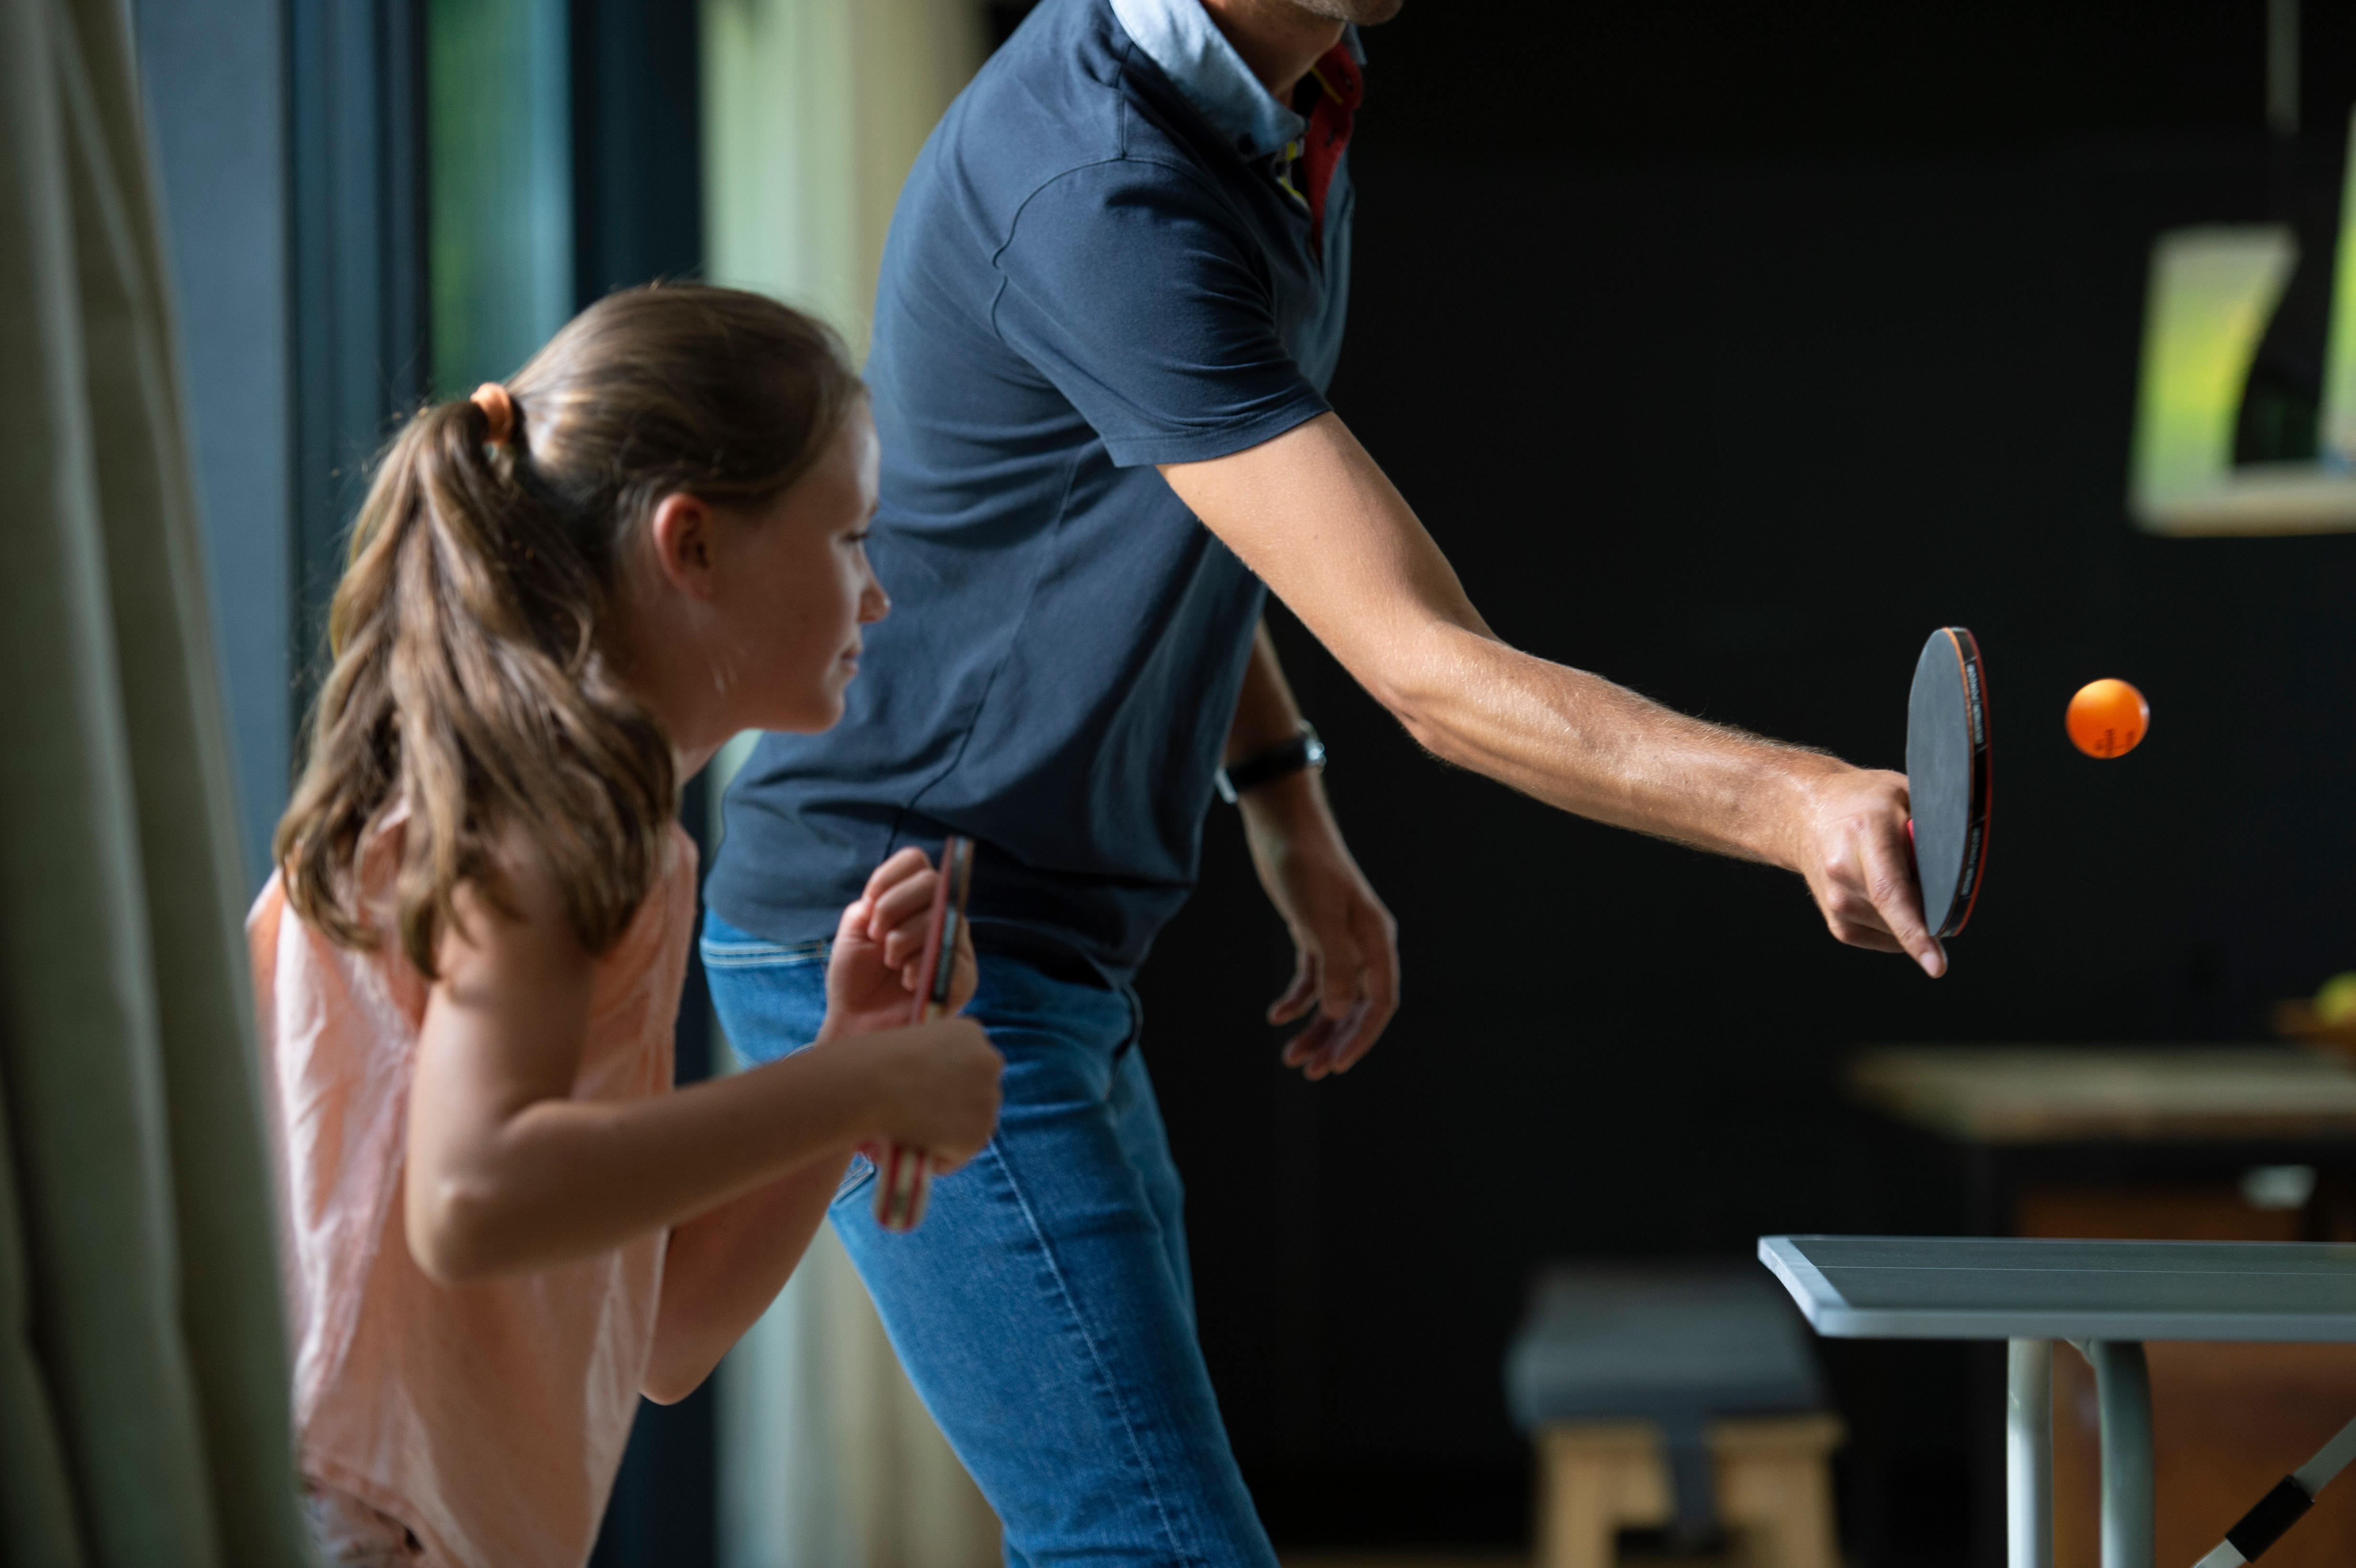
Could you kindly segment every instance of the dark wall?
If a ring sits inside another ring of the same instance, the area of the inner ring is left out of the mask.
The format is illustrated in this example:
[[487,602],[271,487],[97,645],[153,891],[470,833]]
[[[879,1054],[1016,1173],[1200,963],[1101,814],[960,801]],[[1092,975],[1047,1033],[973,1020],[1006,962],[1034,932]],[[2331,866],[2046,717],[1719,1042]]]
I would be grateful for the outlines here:
[[[2084,133],[2257,129],[2265,123],[2266,6],[2263,0],[2176,0],[2162,8],[2124,0],[1997,0],[1966,8],[1892,6],[1858,0],[1767,7],[1707,0],[1678,5],[1566,5],[1528,0],[1408,0],[1398,18],[1365,35],[1376,77],[1361,151],[1472,162],[1613,158],[1677,152],[1710,156],[1815,151],[2040,148]],[[2308,132],[2329,142],[2344,136],[2347,96],[2356,80],[2356,16],[2347,6],[2305,0],[2300,90]]]
[[[1534,652],[1606,674],[1675,707],[1887,767],[1902,763],[1904,694],[1921,640],[1941,623],[1969,624],[1987,647],[1999,762],[1989,882],[1946,980],[1830,942],[1797,879],[1580,823],[1425,758],[1294,624],[1277,617],[1289,670],[1333,753],[1327,783],[1359,859],[1401,920],[1407,1006],[1378,1051],[1349,1078],[1312,1088],[1282,1073],[1258,1014],[1290,971],[1289,944],[1252,881],[1231,813],[1214,807],[1202,888],[1146,971],[1147,1049],[1188,1185],[1202,1334],[1237,1447],[1280,1540],[1514,1534],[1525,1526],[1524,1450],[1505,1419],[1498,1367],[1530,1271],[1545,1258],[1744,1253],[1768,1231],[1950,1229],[1959,1211],[1922,1170],[1901,1168],[1837,1084],[1840,1062],[1864,1042],[2218,1040],[2261,1036],[2265,1005],[2356,961],[2339,891],[2355,869],[2356,539],[2158,540],[2133,531],[2123,503],[2150,239],[2180,223],[2265,220],[2297,163],[2263,135],[2263,5],[1987,15],[1974,30],[1858,7],[1809,18],[1591,17],[1515,36],[1429,2],[1372,36],[1351,335],[1333,400],[1430,526],[1497,631]],[[1960,1439],[1933,1431],[1852,1467],[1850,1522],[1873,1562],[1961,1527]],[[2154,704],[2152,738],[2115,763],[2079,757],[2060,723],[2070,692],[2104,674],[2136,680]],[[1835,1380],[1859,1408],[1910,1382],[1959,1405],[1958,1363],[1932,1349],[1835,1355]],[[2309,70],[2307,178],[2328,180],[2349,107],[2347,67]]]

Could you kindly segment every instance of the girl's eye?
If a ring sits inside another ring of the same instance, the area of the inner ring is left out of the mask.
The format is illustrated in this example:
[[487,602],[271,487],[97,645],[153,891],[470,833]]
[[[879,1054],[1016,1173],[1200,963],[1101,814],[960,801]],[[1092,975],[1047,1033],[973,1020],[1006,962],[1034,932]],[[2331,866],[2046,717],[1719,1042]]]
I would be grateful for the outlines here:
[[862,528],[845,536],[845,542],[856,545],[863,544],[871,537],[872,528]]

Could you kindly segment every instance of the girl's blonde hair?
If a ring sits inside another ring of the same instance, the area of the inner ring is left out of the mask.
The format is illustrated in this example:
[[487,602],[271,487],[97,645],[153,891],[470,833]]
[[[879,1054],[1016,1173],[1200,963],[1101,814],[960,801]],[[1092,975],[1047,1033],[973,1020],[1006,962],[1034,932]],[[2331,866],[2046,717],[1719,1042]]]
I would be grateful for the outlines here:
[[782,493],[813,465],[862,392],[839,340],[823,324],[758,294],[708,286],[664,284],[616,293],[577,315],[505,385],[512,416],[496,395],[430,405],[414,415],[383,453],[356,524],[329,618],[331,668],[310,715],[308,763],[273,842],[287,902],[312,926],[348,948],[373,948],[378,933],[358,900],[358,858],[369,827],[397,800],[410,808],[394,894],[398,937],[408,960],[428,976],[461,881],[498,898],[491,846],[512,826],[530,836],[562,893],[573,927],[589,951],[603,952],[621,934],[649,887],[676,805],[670,741],[613,681],[599,657],[595,632],[615,589],[621,544],[662,496],[681,491],[728,507],[755,507]]

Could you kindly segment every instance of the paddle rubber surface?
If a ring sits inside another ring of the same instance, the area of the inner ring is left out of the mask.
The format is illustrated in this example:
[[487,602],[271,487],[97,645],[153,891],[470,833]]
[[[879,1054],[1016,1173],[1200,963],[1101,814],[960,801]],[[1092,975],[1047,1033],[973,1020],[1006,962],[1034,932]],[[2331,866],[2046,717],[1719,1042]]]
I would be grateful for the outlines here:
[[1947,626],[1931,635],[1918,660],[1910,699],[1906,764],[1912,814],[1912,833],[1925,918],[1939,937],[1960,933],[1972,912],[1985,869],[1991,801],[1988,722],[1985,671],[1978,645],[1968,629]]

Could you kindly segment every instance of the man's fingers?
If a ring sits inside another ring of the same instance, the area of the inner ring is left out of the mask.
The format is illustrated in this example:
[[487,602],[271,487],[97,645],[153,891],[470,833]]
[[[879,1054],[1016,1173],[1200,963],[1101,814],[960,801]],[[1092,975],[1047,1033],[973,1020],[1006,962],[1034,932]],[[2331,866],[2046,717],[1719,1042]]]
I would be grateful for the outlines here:
[[1365,958],[1354,938],[1330,947],[1320,955],[1323,981],[1320,989],[1320,1010],[1324,1017],[1340,1021],[1351,1016],[1361,1005],[1364,996],[1364,972]]
[[1398,1008],[1398,972],[1395,926],[1378,904],[1352,909],[1349,929],[1331,950],[1313,954],[1303,945],[1303,965],[1288,994],[1270,1011],[1270,1022],[1282,1022],[1315,1008],[1316,1018],[1284,1047],[1282,1061],[1313,1081],[1348,1069],[1373,1046]]
[[1333,1053],[1334,1072],[1346,1072],[1372,1048],[1397,1012],[1399,997],[1399,967],[1395,924],[1379,906],[1369,914],[1377,928],[1367,940],[1365,965],[1361,977],[1365,1007],[1346,1040],[1337,1043]]
[[1287,1064],[1300,1066],[1312,1081],[1348,1071],[1374,1046],[1396,1011],[1396,999],[1376,990],[1376,973],[1370,970],[1362,975],[1361,995],[1339,1019],[1322,1013],[1314,1024],[1300,1035],[1287,1053]]
[[1868,926],[1837,920],[1827,923],[1836,939],[1846,944],[1888,953],[1902,953],[1906,951],[1897,939],[1878,926]]
[[1336,1026],[1333,1036],[1323,1051],[1323,1061],[1314,1064],[1323,1070],[1312,1076],[1323,1076],[1323,1072],[1345,1073],[1374,1047],[1396,1012],[1396,1002],[1374,994],[1371,989]]
[[1384,1011],[1369,998],[1363,998],[1337,1025],[1333,1035],[1318,1060],[1308,1064],[1308,1076],[1313,1080],[1345,1071],[1370,1048],[1380,1030]]
[[1868,833],[1861,847],[1860,862],[1865,880],[1865,891],[1883,930],[1933,977],[1939,977],[1945,970],[1944,954],[1926,923],[1910,858],[1901,852],[1894,835]]
[[1266,1015],[1269,1023],[1275,1026],[1287,1024],[1303,1016],[1314,1004],[1319,994],[1319,964],[1314,951],[1296,944],[1296,972],[1287,990],[1270,1005]]
[[1387,977],[1370,968],[1367,977],[1368,987],[1366,998],[1360,1011],[1354,1015],[1342,1039],[1338,1040],[1332,1050],[1332,1070],[1336,1072],[1347,1072],[1376,1042],[1398,1010],[1397,997]]
[[1320,1014],[1304,1029],[1285,1043],[1280,1060],[1287,1067],[1302,1067],[1322,1054],[1336,1030],[1337,1022]]

